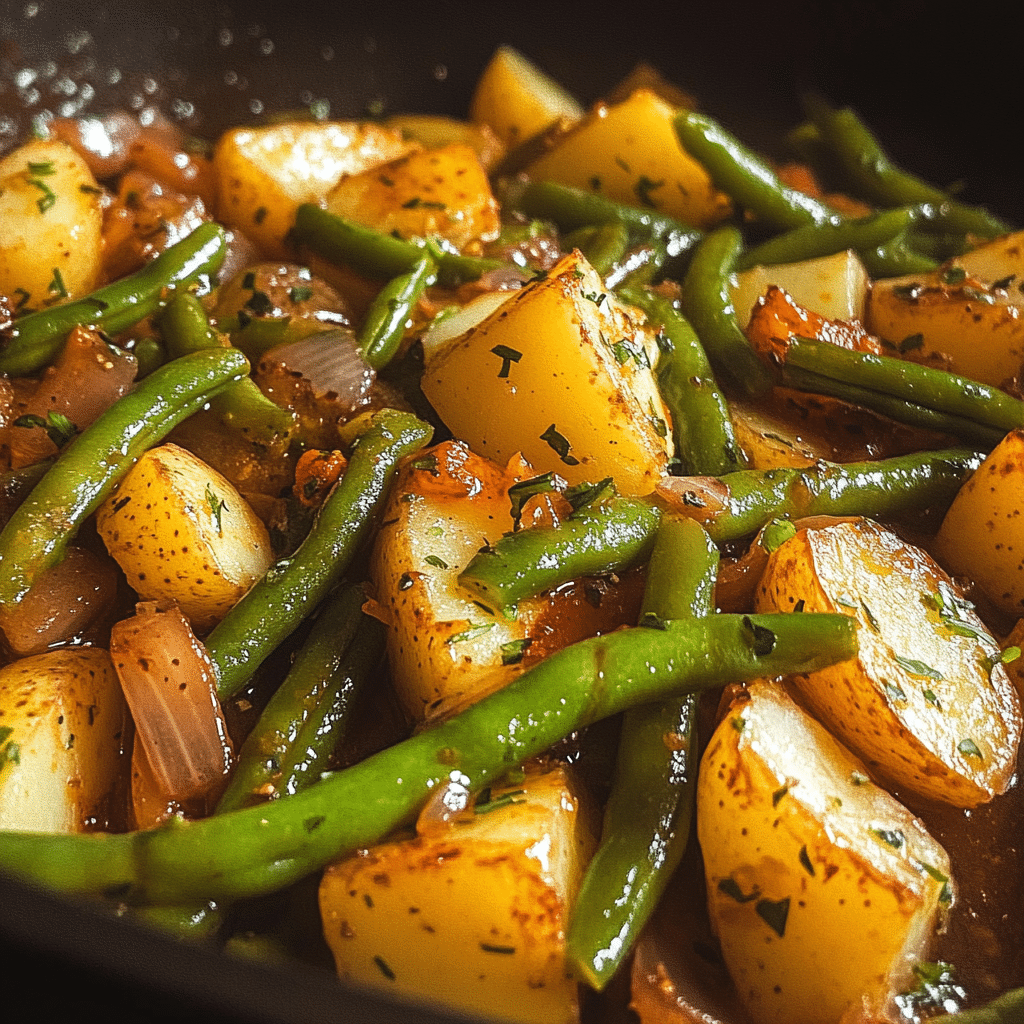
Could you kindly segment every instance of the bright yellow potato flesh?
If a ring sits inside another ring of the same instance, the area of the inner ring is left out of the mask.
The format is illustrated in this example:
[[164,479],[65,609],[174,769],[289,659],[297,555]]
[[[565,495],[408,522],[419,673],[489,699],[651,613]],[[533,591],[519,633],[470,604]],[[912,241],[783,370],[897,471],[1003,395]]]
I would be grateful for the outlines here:
[[442,1004],[450,1010],[499,1016],[526,1024],[571,1024],[578,1019],[578,986],[567,973],[564,952],[564,923],[594,845],[588,813],[564,768],[545,771],[529,768],[524,783],[493,788],[489,797],[512,801],[484,813],[464,812],[448,826],[438,822],[417,838],[386,843],[333,864],[326,869],[320,888],[320,906],[325,936],[341,977],[400,995]]
[[472,450],[504,465],[519,451],[539,473],[555,471],[572,484],[612,476],[621,494],[650,494],[666,467],[671,436],[671,418],[659,396],[652,369],[658,353],[654,339],[604,288],[600,277],[578,251],[563,258],[543,279],[529,283],[471,329],[430,353],[421,384],[425,395],[455,436],[466,441]]
[[1019,513],[1024,503],[1024,431],[1013,431],[993,450],[974,474],[964,483],[946,514],[936,539],[940,557],[951,572],[971,577],[994,605],[1005,613],[1020,617],[1024,612],[1024,528]]
[[16,661],[0,670],[0,828],[50,832],[73,832],[107,828],[113,807],[113,795],[126,766],[125,747],[130,720],[117,676],[107,652],[96,648],[61,649]]
[[526,172],[531,179],[555,181],[598,193],[612,200],[665,213],[695,227],[706,228],[720,220],[730,209],[729,199],[715,188],[705,168],[681,147],[672,124],[677,110],[648,89],[639,89],[623,102],[610,106],[600,105],[547,152],[529,165]]
[[938,565],[925,553],[868,519],[801,530],[772,553],[756,596],[756,610],[840,612],[858,620],[859,657],[807,675],[793,676],[790,682],[802,702],[876,774],[909,791],[956,806],[972,807],[1006,790],[1014,772],[1021,729],[1021,703],[998,658],[999,649],[982,622]]
[[294,222],[295,211],[301,203],[321,201],[344,174],[356,174],[407,153],[417,145],[406,141],[400,132],[366,122],[339,122],[317,123],[282,123],[264,128],[241,128],[226,132],[218,142],[213,159],[218,188],[218,219],[253,240],[267,256],[285,258],[290,254],[284,241]]
[[39,310],[63,300],[77,298],[91,291],[98,282],[101,269],[102,193],[83,158],[64,142],[36,140],[23,145],[0,160],[0,295],[6,296],[18,311]]
[[697,829],[706,871],[709,913],[739,995],[755,1024],[838,1024],[842,1020],[883,1020],[892,994],[914,987],[911,968],[926,955],[943,903],[948,902],[950,867],[947,854],[908,810],[868,779],[863,766],[775,684],[757,683],[726,714],[713,736],[702,761],[698,778]]
[[197,634],[208,631],[267,570],[272,562],[271,544],[265,527],[228,479],[187,451],[170,443],[147,452],[125,477],[114,494],[97,512],[97,528],[111,556],[122,566],[129,583],[144,600],[176,601]]

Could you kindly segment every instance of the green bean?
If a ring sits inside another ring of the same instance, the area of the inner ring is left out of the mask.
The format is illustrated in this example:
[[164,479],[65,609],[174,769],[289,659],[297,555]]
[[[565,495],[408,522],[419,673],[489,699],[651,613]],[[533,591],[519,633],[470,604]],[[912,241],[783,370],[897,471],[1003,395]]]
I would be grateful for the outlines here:
[[477,279],[486,273],[504,266],[503,261],[455,254],[429,240],[418,239],[404,240],[368,228],[333,214],[314,204],[303,204],[298,207],[294,229],[296,239],[311,250],[331,262],[350,266],[357,271],[373,278],[388,280],[410,273],[426,255],[437,262],[438,282],[453,286]]
[[76,326],[93,325],[113,335],[164,308],[177,290],[184,290],[202,278],[216,274],[226,254],[227,244],[224,229],[217,224],[204,223],[137,272],[75,301],[30,314],[16,321],[7,332],[7,343],[0,353],[0,372],[13,376],[32,374],[53,361],[60,352],[70,331]]
[[954,1015],[942,1015],[933,1019],[940,1024],[944,1019],[953,1024],[1019,1024],[1024,1017],[1024,988],[1017,988],[1004,993],[986,1005],[960,1011]]
[[921,203],[932,203],[941,209],[946,228],[989,238],[995,237],[1010,230],[1008,226],[984,209],[967,205],[953,200],[943,191],[894,165],[878,140],[851,108],[836,109],[817,97],[806,97],[808,112],[822,139],[840,162],[847,177],[859,194],[869,201],[885,207],[903,206]]
[[[286,450],[296,423],[295,413],[276,404],[264,394],[250,377],[245,377],[224,389],[210,400],[210,409],[225,428],[236,431],[249,440],[270,450]],[[171,358],[206,349],[225,347],[221,336],[211,328],[203,305],[195,295],[186,292],[177,294],[166,307],[158,322]]]
[[736,438],[726,401],[719,388],[704,350],[691,326],[670,301],[645,289],[624,289],[619,292],[624,300],[642,309],[652,325],[659,326],[671,349],[662,353],[657,366],[658,382],[662,397],[672,414],[676,452],[686,472],[718,475],[746,467],[746,460]]
[[563,242],[567,248],[579,249],[594,269],[604,278],[625,256],[629,241],[629,234],[626,225],[619,221],[612,221],[607,223],[576,229],[564,237]]
[[909,454],[882,460],[842,464],[820,461],[810,467],[739,471],[709,482],[708,478],[678,479],[669,482],[675,496],[672,508],[701,522],[718,545],[747,538],[776,518],[795,518],[814,515],[859,515],[882,518],[917,512],[929,507],[944,512],[968,477],[978,468],[984,456],[964,447]]
[[910,232],[903,232],[894,239],[873,249],[866,248],[858,253],[870,276],[874,278],[894,277],[915,274],[928,273],[937,269],[938,263],[928,255],[916,251],[912,246]]
[[737,229],[726,226],[717,229],[705,237],[697,247],[682,285],[681,299],[682,311],[694,329],[712,365],[718,374],[730,378],[748,395],[755,397],[765,394],[772,385],[771,375],[749,344],[738,323],[730,292],[729,278],[743,242]]
[[[693,807],[697,751],[695,697],[631,708],[624,715],[612,791],[605,809],[601,843],[589,866],[573,909],[566,941],[567,960],[576,975],[601,991],[628,954],[686,849]],[[704,530],[694,521],[668,516],[661,521],[650,563],[642,611],[659,619],[693,619],[713,614],[718,552]]]
[[683,149],[705,166],[716,186],[728,194],[741,206],[755,214],[759,220],[778,230],[787,230],[810,224],[825,224],[837,214],[824,204],[803,193],[785,186],[766,162],[747,148],[710,117],[690,110],[681,110],[674,120],[674,126]]
[[217,675],[219,695],[224,699],[240,689],[269,655],[315,609],[339,581],[374,523],[401,457],[421,448],[430,438],[431,428],[411,414],[384,408],[373,415],[370,426],[355,445],[347,471],[323,505],[308,536],[293,556],[279,561],[244,596],[206,638],[205,644]]
[[427,287],[434,283],[437,277],[437,264],[431,256],[425,254],[409,272],[396,277],[379,292],[372,303],[357,338],[364,359],[374,370],[380,370],[388,364],[397,352],[402,341],[407,323],[417,303]]
[[742,270],[761,265],[768,266],[802,261],[832,255],[852,248],[858,252],[874,250],[897,237],[915,220],[913,208],[904,208],[876,213],[858,219],[848,219],[832,216],[826,221],[794,228],[740,254],[736,261],[735,270]]
[[167,361],[167,353],[162,340],[153,336],[146,336],[135,340],[130,349],[135,356],[138,364],[137,379],[141,379],[147,376]]
[[296,792],[304,783],[313,782],[327,767],[330,756],[343,734],[357,686],[366,678],[368,663],[378,662],[383,653],[384,627],[379,621],[361,612],[365,597],[361,585],[348,586],[329,600],[319,615],[283,682],[273,695],[240,750],[230,783],[217,805],[216,813],[223,813],[248,805],[259,794],[275,798]]
[[172,819],[163,827],[132,833],[51,835],[0,831],[0,868],[68,892],[101,893],[132,902],[186,903],[193,900],[246,897],[283,888],[337,857],[376,842],[414,816],[430,794],[452,780],[476,790],[500,779],[509,769],[542,752],[573,731],[639,704],[733,682],[813,670],[851,658],[857,651],[855,624],[849,616],[828,614],[720,615],[689,621],[668,621],[660,628],[635,627],[587,640],[559,651],[455,717],[322,779],[295,795],[263,805],[192,821]]
[[659,511],[643,500],[615,497],[580,509],[556,527],[534,526],[504,536],[492,546],[477,553],[459,575],[458,583],[489,608],[514,617],[517,601],[581,576],[610,571],[619,571],[642,563],[649,557],[660,516]]
[[173,427],[201,408],[215,394],[246,374],[249,365],[241,353],[230,348],[197,352],[164,365],[139,383],[134,391],[122,397],[65,448],[51,468],[15,512],[0,535],[0,607],[9,607],[21,600],[39,574],[60,561],[81,524],[106,498],[145,450],[162,440]]

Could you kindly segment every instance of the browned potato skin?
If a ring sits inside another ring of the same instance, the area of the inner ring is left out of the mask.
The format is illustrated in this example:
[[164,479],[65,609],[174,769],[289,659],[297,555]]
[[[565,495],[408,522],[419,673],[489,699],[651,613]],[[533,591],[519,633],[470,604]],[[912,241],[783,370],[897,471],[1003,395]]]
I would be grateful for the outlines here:
[[[988,671],[983,661],[1000,650],[981,621],[965,602],[951,613],[978,635],[964,636],[946,627],[931,597],[941,593],[948,609],[958,593],[948,577],[928,555],[868,519],[801,531],[773,552],[755,598],[757,611],[792,610],[841,612],[859,620],[859,657],[811,674],[791,677],[793,693],[843,742],[864,759],[872,773],[920,796],[963,807],[974,807],[1005,791],[1014,772],[1021,729],[1021,703],[1001,664]],[[923,673],[922,665],[942,677],[934,679]]]

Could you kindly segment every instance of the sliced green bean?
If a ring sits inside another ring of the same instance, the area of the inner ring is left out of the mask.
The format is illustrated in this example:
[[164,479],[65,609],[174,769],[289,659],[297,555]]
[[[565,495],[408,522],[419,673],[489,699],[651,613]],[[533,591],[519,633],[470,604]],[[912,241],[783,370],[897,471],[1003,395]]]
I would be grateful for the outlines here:
[[316,780],[328,767],[330,756],[343,736],[357,687],[364,682],[369,668],[382,657],[386,632],[382,623],[361,611],[365,596],[360,584],[342,589],[321,611],[285,678],[268,703],[242,747],[229,784],[217,805],[216,813],[224,813],[260,800],[294,794],[303,785]]
[[563,241],[566,247],[580,250],[594,269],[604,278],[625,256],[629,242],[629,232],[625,224],[619,221],[611,221],[607,223],[576,229],[564,237]]
[[163,309],[178,290],[187,288],[204,277],[215,275],[226,255],[227,245],[224,229],[215,223],[204,223],[140,270],[81,299],[30,314],[16,321],[6,333],[7,342],[0,353],[0,372],[13,376],[32,374],[51,363],[60,352],[70,331],[77,326],[93,326],[114,334]]
[[726,400],[719,388],[706,354],[689,322],[676,309],[672,302],[645,289],[624,289],[619,292],[624,300],[642,309],[652,324],[658,326],[671,348],[661,354],[657,366],[658,382],[662,397],[672,413],[676,453],[687,473],[719,475],[746,467],[746,459],[736,439]]
[[51,468],[15,512],[0,535],[0,608],[16,605],[43,571],[59,562],[84,520],[105,500],[143,452],[161,441],[176,425],[204,406],[211,397],[248,373],[248,363],[242,353],[230,348],[195,352],[165,365],[141,381],[133,391],[122,397],[65,448]]
[[[572,912],[566,942],[567,959],[575,975],[601,991],[627,956],[685,852],[690,829],[697,767],[696,702],[693,696],[629,709],[624,716],[617,755],[614,784],[605,809],[601,843],[590,863]],[[718,552],[705,531],[694,521],[668,516],[661,521],[649,567],[642,613],[662,620],[700,618],[713,614]]]
[[772,385],[771,376],[748,342],[739,325],[731,298],[729,278],[742,245],[741,234],[736,228],[726,226],[717,229],[705,237],[696,248],[682,285],[681,299],[682,311],[694,329],[716,373],[729,378],[750,397],[765,395]]
[[430,255],[422,257],[409,272],[398,276],[388,283],[378,294],[371,305],[357,338],[364,359],[374,370],[379,370],[388,364],[397,352],[404,336],[406,325],[417,303],[428,286],[437,280],[437,264]]
[[684,149],[706,167],[715,185],[769,226],[779,230],[788,230],[810,224],[824,224],[837,215],[829,207],[804,193],[784,185],[766,162],[747,148],[712,118],[691,110],[681,110],[674,120],[674,127]]
[[293,556],[279,561],[244,596],[206,638],[205,645],[217,674],[219,695],[223,698],[236,694],[277,646],[301,624],[339,582],[358,549],[371,530],[396,470],[398,459],[421,448],[430,438],[432,428],[411,414],[386,408],[374,414],[370,425],[353,450],[347,470],[324,504],[310,532]]
[[413,817],[430,795],[452,780],[476,790],[500,779],[509,769],[542,752],[568,734],[629,707],[728,683],[813,670],[854,657],[857,649],[855,622],[843,614],[722,615],[687,621],[669,621],[661,628],[634,627],[587,640],[559,651],[459,715],[327,777],[287,799],[194,821],[172,819],[160,828],[132,833],[51,835],[10,831],[0,832],[0,869],[67,892],[110,894],[121,901],[181,904],[196,900],[246,897],[281,889],[337,857],[376,842]]
[[643,562],[649,557],[660,517],[658,510],[643,500],[615,497],[578,510],[556,527],[530,527],[505,536],[474,556],[458,577],[458,582],[487,607],[513,617],[518,601],[581,576],[610,571],[620,571]]
[[698,478],[692,483],[682,478],[672,482],[676,499],[672,509],[699,520],[718,545],[747,538],[776,518],[795,518],[814,515],[861,515],[876,518],[899,516],[931,508],[944,513],[964,482],[980,465],[984,455],[964,447],[909,454],[882,460],[843,464],[821,461],[809,467],[763,470],[745,470],[723,476],[708,489],[708,478]]

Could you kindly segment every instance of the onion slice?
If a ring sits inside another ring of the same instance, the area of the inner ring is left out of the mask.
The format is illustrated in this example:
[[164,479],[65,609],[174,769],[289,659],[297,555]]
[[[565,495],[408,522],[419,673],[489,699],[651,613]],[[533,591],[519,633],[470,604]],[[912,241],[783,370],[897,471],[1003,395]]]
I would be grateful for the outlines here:
[[375,372],[363,359],[353,332],[345,327],[329,331],[316,333],[297,341],[280,345],[268,350],[261,360],[260,370],[268,370],[275,365],[280,365],[290,372],[300,374],[310,385],[317,396],[333,395],[343,404],[353,409],[363,404],[376,376]]
[[138,604],[135,616],[117,623],[111,633],[110,652],[136,725],[136,741],[143,743],[153,777],[168,800],[183,803],[208,796],[225,782],[233,761],[233,750],[216,692],[215,674],[208,655],[176,605],[165,609],[151,601]]

